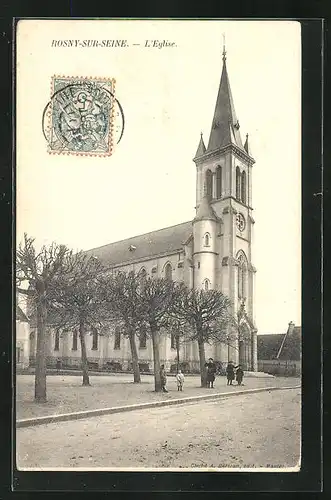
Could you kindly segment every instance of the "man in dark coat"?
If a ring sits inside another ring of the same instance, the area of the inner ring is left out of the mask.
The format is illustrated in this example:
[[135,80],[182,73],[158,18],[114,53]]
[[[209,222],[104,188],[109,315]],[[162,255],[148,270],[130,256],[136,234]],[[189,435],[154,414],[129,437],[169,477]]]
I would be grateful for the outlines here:
[[215,380],[216,366],[213,360],[213,358],[209,358],[208,363],[205,364],[205,365],[207,369],[207,387],[209,388],[211,388],[215,387],[213,385]]
[[232,381],[235,379],[235,375],[234,366],[232,361],[230,361],[227,366],[226,370],[227,378],[227,385],[232,385]]

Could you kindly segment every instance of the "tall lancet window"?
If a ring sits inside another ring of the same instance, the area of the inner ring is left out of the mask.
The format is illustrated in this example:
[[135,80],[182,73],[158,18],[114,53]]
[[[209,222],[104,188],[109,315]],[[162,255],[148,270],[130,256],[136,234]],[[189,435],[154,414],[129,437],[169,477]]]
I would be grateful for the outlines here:
[[246,203],[246,173],[244,170],[241,175],[241,201],[244,203]]
[[208,280],[209,279],[205,279],[203,285],[204,290],[207,291],[210,289],[210,284]]
[[238,166],[236,169],[236,197],[239,201],[240,200],[241,182],[241,178],[240,169]]
[[115,330],[114,346],[114,350],[116,350],[120,349],[121,345],[121,332],[119,327],[116,327]]
[[54,347],[54,351],[59,351],[60,337],[60,332],[58,328],[55,332],[55,338]]
[[168,263],[165,268],[165,277],[168,281],[172,281],[172,267],[170,263]]
[[211,171],[211,170],[208,169],[206,172],[206,194],[211,198],[212,198],[213,188],[213,175]]
[[216,170],[216,195],[217,199],[221,198],[222,194],[222,167],[220,166],[218,166]]
[[145,268],[141,268],[141,269],[138,274],[141,285],[142,284],[146,281],[147,275],[146,269]]
[[246,289],[247,267],[247,261],[246,257],[242,251],[237,258],[238,260],[238,298],[241,299],[246,298],[247,294]]
[[96,328],[93,328],[92,331],[92,350],[98,350],[98,332]]
[[72,345],[72,349],[73,351],[77,351],[78,337],[78,331],[76,330],[73,331]]

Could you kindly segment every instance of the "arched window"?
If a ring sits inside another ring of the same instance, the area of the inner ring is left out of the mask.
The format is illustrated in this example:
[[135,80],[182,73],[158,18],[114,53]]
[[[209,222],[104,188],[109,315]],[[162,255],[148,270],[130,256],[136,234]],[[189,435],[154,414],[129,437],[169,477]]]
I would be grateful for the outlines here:
[[208,169],[206,172],[206,193],[211,199],[213,190],[212,185],[213,187],[213,175],[211,171],[211,170]]
[[208,291],[210,288],[210,284],[208,279],[205,279],[203,285],[205,291]]
[[146,348],[147,338],[146,331],[144,330],[142,330],[139,335],[139,349]]
[[222,167],[220,166],[218,166],[216,170],[216,197],[217,199],[221,198],[222,194]]
[[145,282],[146,281],[147,273],[145,268],[141,268],[138,274],[139,279],[140,283],[141,284]]
[[58,330],[55,331],[55,336],[54,351],[59,351],[60,334],[60,331]]
[[77,351],[78,335],[78,334],[77,330],[74,330],[73,332],[72,345],[72,349],[73,351]]
[[204,237],[204,246],[208,247],[209,245],[210,247],[210,237],[209,233],[206,233]]
[[165,268],[165,277],[168,281],[172,281],[172,265],[169,263],[168,262]]
[[246,203],[246,172],[242,172],[241,177],[241,201],[244,203]]
[[97,350],[98,348],[98,332],[96,328],[93,328],[92,333],[92,350]]
[[246,290],[247,267],[247,260],[245,255],[242,251],[237,255],[238,265],[238,297],[239,299],[246,298],[247,295]]
[[236,169],[236,197],[239,201],[240,199],[241,181],[241,179],[240,169],[238,166]]
[[140,272],[139,270],[139,275],[141,279],[145,279],[147,275],[146,269],[145,268],[141,268]]
[[120,349],[121,339],[121,333],[119,327],[116,327],[115,330],[114,351]]

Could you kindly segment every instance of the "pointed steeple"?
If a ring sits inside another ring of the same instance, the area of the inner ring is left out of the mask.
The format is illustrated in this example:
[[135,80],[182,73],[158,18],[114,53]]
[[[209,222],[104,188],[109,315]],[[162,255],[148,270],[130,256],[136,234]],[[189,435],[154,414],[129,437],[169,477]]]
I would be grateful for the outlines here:
[[205,153],[206,149],[203,138],[203,135],[201,131],[201,134],[199,144],[196,152],[195,157],[196,158],[203,155]]
[[211,151],[229,144],[233,144],[242,149],[243,147],[239,130],[239,122],[236,115],[228,76],[226,62],[226,57],[225,44],[223,50],[223,65],[220,83],[214,113],[207,151]]
[[207,219],[208,220],[218,220],[218,219],[213,209],[210,204],[210,197],[207,193],[205,188],[205,192],[203,197],[198,208],[196,216],[193,221],[203,220]]
[[251,154],[248,138],[249,137],[247,133],[246,135],[246,139],[245,141],[244,148],[246,152],[250,157],[251,155]]

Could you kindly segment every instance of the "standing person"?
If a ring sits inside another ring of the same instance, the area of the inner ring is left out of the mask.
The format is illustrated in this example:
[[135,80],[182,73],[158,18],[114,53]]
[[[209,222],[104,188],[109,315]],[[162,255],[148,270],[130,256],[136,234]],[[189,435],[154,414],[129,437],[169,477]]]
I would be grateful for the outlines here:
[[167,379],[164,364],[162,364],[160,369],[160,373],[161,385],[162,391],[167,393],[169,391],[166,388]]
[[227,378],[227,385],[232,385],[232,382],[235,378],[234,366],[232,361],[230,361],[227,366],[226,370]]
[[176,376],[177,385],[178,391],[182,391],[183,389],[184,378],[184,374],[180,371],[182,370],[178,370],[178,372]]
[[213,358],[209,358],[208,363],[206,363],[207,371],[207,387],[209,388],[213,388],[214,386],[215,376],[216,370],[216,366],[213,360]]
[[237,369],[236,370],[236,380],[238,385],[241,385],[242,383],[243,378],[244,374],[243,369],[242,371],[241,365],[238,365]]

